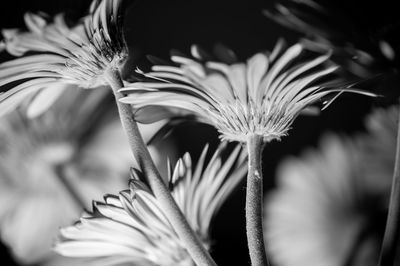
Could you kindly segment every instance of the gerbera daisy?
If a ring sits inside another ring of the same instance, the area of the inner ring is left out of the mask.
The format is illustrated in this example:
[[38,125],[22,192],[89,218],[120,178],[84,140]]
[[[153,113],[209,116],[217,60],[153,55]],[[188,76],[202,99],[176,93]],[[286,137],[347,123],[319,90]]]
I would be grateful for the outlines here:
[[94,88],[106,84],[104,73],[109,69],[120,69],[127,55],[127,50],[122,32],[120,14],[120,5],[123,0],[94,0],[91,5],[89,14],[73,27],[69,28],[62,13],[49,22],[47,16],[28,13],[25,16],[25,22],[28,29],[27,32],[14,29],[3,30],[4,39],[2,47],[13,55],[22,57],[0,64],[0,86],[18,82],[22,82],[0,95],[0,115],[12,110],[28,99],[31,101],[27,111],[29,116],[36,116],[41,114],[59,97],[66,88],[71,87]]
[[[62,241],[56,245],[55,250],[64,256],[77,257],[85,257],[92,260],[93,265],[119,265],[124,263],[138,265],[195,265],[186,250],[186,246],[176,234],[159,202],[144,182],[141,172],[133,169],[130,190],[124,190],[118,195],[106,195],[103,202],[93,202],[93,212],[85,214],[76,225],[61,230]],[[238,145],[223,163],[221,156],[224,145],[221,145],[206,165],[207,146],[203,151],[196,166],[192,166],[192,160],[187,152],[169,173],[168,178],[173,196],[181,210],[194,230],[202,240],[203,245],[210,249],[210,221],[232,191],[242,179],[246,172],[245,155]]]
[[[92,199],[100,199],[105,192],[117,192],[124,188],[129,176],[129,168],[133,163],[127,141],[116,114],[110,111],[107,90],[85,91],[71,89],[67,92],[43,115],[33,119],[29,119],[15,111],[1,118],[0,137],[0,224],[1,238],[18,260],[27,263],[39,262],[47,258],[60,226],[65,226],[78,218],[83,208],[89,208]],[[158,161],[163,161],[160,155]]]
[[[131,104],[137,110],[151,106],[170,107],[184,109],[196,115],[200,121],[215,126],[221,134],[221,138],[231,141],[247,142],[248,137],[255,135],[262,137],[264,142],[279,139],[286,134],[295,118],[305,109],[329,94],[336,94],[346,89],[340,89],[325,86],[326,79],[331,79],[337,67],[329,63],[329,54],[320,56],[307,60],[299,60],[303,52],[303,45],[297,44],[285,49],[285,45],[280,40],[271,53],[259,53],[253,56],[244,63],[225,63],[205,59],[199,47],[193,46],[191,50],[193,59],[179,55],[174,55],[170,58],[176,65],[156,65],[152,67],[152,72],[142,73],[148,80],[131,83],[120,91],[129,95],[120,101]],[[367,93],[355,90],[347,89],[352,92]],[[331,101],[322,103],[327,106]],[[225,54],[234,53],[227,50]]]
[[[66,87],[71,85],[87,88],[91,88],[106,85],[112,90],[117,100],[123,96],[117,91],[124,86],[121,76],[121,68],[127,55],[127,48],[125,44],[119,12],[121,0],[94,0],[91,6],[89,16],[85,17],[82,22],[71,29],[67,26],[61,14],[56,17],[53,24],[48,25],[42,17],[27,14],[26,21],[30,32],[18,34],[15,30],[6,32],[7,42],[0,46],[10,51],[29,51],[37,54],[31,55],[0,64],[0,86],[7,84],[14,87],[0,95],[0,115],[6,113],[29,100],[28,115],[34,117],[44,112],[54,101]],[[140,167],[145,173],[154,194],[162,201],[173,226],[186,244],[191,255],[198,264],[202,261],[208,265],[215,264],[187,223],[162,180],[161,176],[152,159],[142,138],[136,122],[132,117],[131,107],[117,101],[117,105],[123,127],[128,137],[128,143]],[[18,81],[23,81],[18,86],[13,85]],[[14,45],[12,40],[16,40]]]
[[358,136],[352,139],[345,139],[331,135],[324,138],[318,151],[309,151],[300,158],[289,159],[280,166],[277,177],[277,188],[266,201],[266,214],[269,218],[265,222],[266,236],[269,244],[267,250],[273,262],[280,266],[303,265],[311,266],[362,265],[377,265],[383,230],[386,219],[387,206],[389,199],[394,161],[397,124],[396,118],[398,107],[387,110],[377,110],[367,121],[368,134]]
[[[196,46],[191,47],[192,58],[174,54],[170,59],[177,65],[173,66],[163,65],[155,65],[150,73],[140,73],[148,80],[132,83],[119,91],[129,95],[119,100],[125,103],[131,104],[135,110],[157,106],[183,109],[193,114],[201,121],[217,128],[222,139],[246,143],[249,155],[246,200],[246,223],[250,255],[253,265],[267,265],[267,259],[264,250],[262,232],[262,178],[261,159],[263,144],[286,135],[295,118],[312,104],[331,94],[337,96],[346,91],[361,93],[367,95],[371,94],[347,87],[343,88],[332,88],[325,82],[332,81],[332,75],[338,67],[328,62],[329,54],[300,61],[300,57],[303,53],[302,45],[296,44],[286,49],[284,43],[280,40],[271,53],[259,53],[250,58],[246,63],[235,63],[235,57],[232,51],[225,49],[219,50],[218,57],[227,60],[223,63],[213,60]],[[322,103],[327,107],[336,97]]]

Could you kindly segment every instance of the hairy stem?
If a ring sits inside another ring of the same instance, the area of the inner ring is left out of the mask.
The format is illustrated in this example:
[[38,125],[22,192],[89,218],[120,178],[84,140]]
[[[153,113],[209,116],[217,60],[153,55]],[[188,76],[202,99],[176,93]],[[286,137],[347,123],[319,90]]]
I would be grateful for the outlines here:
[[[391,193],[390,197],[389,208],[385,231],[382,245],[381,250],[379,264],[381,266],[393,266],[395,262],[396,251],[398,244],[400,229],[399,231],[400,221],[400,122],[398,122],[397,141],[396,148],[395,163],[393,175]],[[400,108],[399,110],[399,118],[400,116]]]
[[264,244],[262,222],[263,185],[262,170],[261,164],[262,160],[263,141],[262,136],[254,135],[249,137],[247,141],[248,159],[248,173],[247,178],[246,201],[246,226],[248,245],[250,256],[252,266],[262,266],[269,265],[266,255]]
[[173,198],[165,182],[159,173],[152,159],[140,133],[138,126],[133,117],[130,105],[124,104],[118,101],[123,95],[118,90],[123,87],[122,80],[118,71],[110,69],[107,74],[107,79],[114,93],[121,121],[124,129],[128,137],[129,144],[131,149],[153,192],[167,216],[174,229],[184,244],[189,254],[197,265],[216,265],[212,258],[188,223],[186,219]]

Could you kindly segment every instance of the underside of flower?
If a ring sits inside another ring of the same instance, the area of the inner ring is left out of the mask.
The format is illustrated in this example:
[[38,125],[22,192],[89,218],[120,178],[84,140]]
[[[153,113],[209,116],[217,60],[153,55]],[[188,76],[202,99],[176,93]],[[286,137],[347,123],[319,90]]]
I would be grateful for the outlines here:
[[[78,49],[71,50],[71,56],[66,62],[67,68],[73,77],[76,73],[76,78],[82,82],[89,81],[93,79],[103,78],[104,71],[108,68],[120,69],[119,68],[127,56],[127,49],[122,30],[122,22],[119,17],[120,7],[122,0],[94,0],[90,8],[90,15],[83,19],[84,32],[87,40],[77,43]],[[93,82],[86,87],[93,87],[97,82]]]
[[232,141],[246,142],[249,136],[255,135],[262,136],[265,142],[268,142],[274,139],[280,140],[281,137],[286,135],[292,120],[295,118],[291,117],[285,117],[285,112],[278,112],[268,113],[263,109],[258,109],[251,103],[244,107],[240,102],[236,102],[236,105],[220,105],[220,108],[215,111],[210,110],[210,118],[215,126],[221,134],[221,138]]
[[[97,121],[95,117],[106,95],[102,90],[91,91],[73,90],[64,95],[44,115],[33,119],[28,119],[19,112],[13,112],[0,118],[0,234],[2,242],[8,247],[14,258],[26,264],[37,263],[51,254],[51,247],[60,227],[69,224],[78,218],[83,207],[89,207],[92,199],[100,196],[111,189],[118,191],[123,187],[125,176],[117,178],[115,166],[110,166],[101,159],[101,154],[108,154],[111,149],[96,150],[96,157],[90,155],[91,142],[87,141],[88,131],[88,117]],[[93,170],[95,166],[93,161],[104,168]],[[100,171],[107,172],[107,178],[101,177]],[[99,139],[97,135],[93,135],[93,141]],[[98,134],[103,134],[104,130],[99,130]],[[122,157],[114,155],[120,161]],[[71,106],[72,102],[79,106]],[[91,168],[86,166],[91,162]],[[128,167],[128,162],[124,168]]]
[[269,218],[264,223],[266,241],[271,244],[267,247],[271,259],[275,264],[287,266],[292,265],[326,265],[340,265],[344,263],[346,256],[363,225],[365,219],[357,208],[361,197],[363,192],[358,186],[362,187],[368,180],[362,180],[364,176],[359,177],[353,167],[357,157],[354,153],[354,144],[331,136],[324,140],[322,152],[309,151],[305,157],[292,159],[283,163],[278,172],[278,189],[272,192],[267,201],[265,211]]
[[[94,202],[93,212],[85,215],[77,225],[61,230],[63,240],[55,246],[56,251],[65,256],[72,257],[84,257],[89,258],[98,263],[93,265],[104,265],[105,261],[112,265],[119,263],[138,263],[138,265],[150,265],[171,266],[175,265],[188,266],[194,265],[183,243],[173,229],[158,201],[143,181],[142,173],[133,169],[130,190],[121,191],[119,196],[107,195],[104,203]],[[190,224],[202,240],[205,246],[210,247],[209,239],[210,221],[228,196],[242,179],[246,171],[245,154],[240,146],[235,147],[224,163],[221,159],[221,153],[226,143],[214,153],[207,165],[203,165],[207,154],[207,148],[205,148],[196,166],[192,169],[192,162],[189,154],[185,154],[178,162],[174,168],[170,168],[169,181],[172,189],[171,193]]]
[[[55,235],[59,226],[69,224],[78,216],[81,210],[74,200],[63,187],[58,176],[57,166],[69,163],[76,151],[74,143],[59,138],[52,134],[41,135],[37,130],[44,124],[33,122],[29,125],[16,115],[3,117],[1,121],[2,128],[0,132],[1,147],[0,152],[0,219],[1,223],[0,230],[1,240],[10,250],[13,257],[25,264],[37,263],[49,254],[52,243],[52,239]],[[47,143],[42,141],[47,137],[51,137]]]
[[292,265],[351,265],[370,265],[377,265],[379,256],[378,252],[382,239],[382,227],[387,218],[387,205],[390,195],[393,171],[393,167],[395,163],[398,105],[387,109],[377,109],[369,116],[366,124],[367,132],[354,138],[343,138],[333,135],[326,136],[321,143],[319,150],[308,150],[302,157],[288,159],[282,163],[277,172],[277,188],[266,201],[266,217],[270,218],[265,220],[266,239],[270,244],[267,248],[273,262],[279,265],[287,266]]
[[[356,92],[368,95],[373,95],[358,90],[345,87],[336,88],[324,84],[328,81],[333,82],[333,74],[338,67],[329,62],[329,54],[320,56],[305,60],[299,60],[304,51],[302,45],[297,44],[285,49],[283,42],[278,42],[273,51],[269,53],[259,53],[250,58],[246,63],[238,63],[228,64],[204,59],[198,47],[192,46],[192,58],[175,55],[170,58],[177,66],[154,65],[150,73],[141,73],[147,80],[130,84],[120,91],[129,95],[120,101],[132,104],[134,108],[139,109],[150,106],[160,106],[184,109],[189,112],[194,114],[202,121],[216,127],[221,134],[221,138],[231,141],[246,142],[249,136],[257,135],[262,136],[265,142],[280,138],[286,134],[295,118],[312,104],[330,95],[334,96],[346,91]],[[326,107],[336,98],[332,98],[322,103]]]
[[[104,115],[107,109],[101,105],[107,97],[103,90],[89,91],[73,90],[64,94],[62,98],[58,99],[57,104],[53,106],[43,115],[30,120],[19,112],[15,111],[0,118],[1,125],[0,132],[0,182],[8,179],[11,185],[22,176],[27,188],[32,190],[46,188],[46,182],[36,182],[41,179],[52,178],[58,179],[53,175],[57,175],[58,167],[67,167],[80,164],[76,168],[83,172],[87,170],[84,165],[91,159],[90,150],[92,144],[88,140],[88,136],[93,137],[93,141],[97,141],[104,133],[112,123],[106,123],[99,119],[99,115]],[[96,160],[101,160],[101,153],[99,148],[96,152]],[[95,133],[90,130],[92,126],[99,130]],[[30,186],[30,179],[35,183],[35,187]],[[79,163],[76,157],[83,157],[84,153],[86,158],[80,158]],[[92,123],[88,123],[88,118],[92,119]],[[106,166],[102,171],[106,172]]]
[[27,99],[31,99],[36,108],[27,111],[32,117],[40,114],[58,98],[62,91],[71,85],[86,88],[94,88],[105,84],[105,72],[109,69],[120,69],[127,55],[127,50],[119,17],[121,0],[97,0],[92,3],[89,14],[79,23],[72,28],[68,26],[62,14],[57,15],[51,23],[47,22],[47,16],[27,13],[25,17],[25,22],[28,28],[28,32],[22,32],[16,29],[3,30],[4,39],[1,47],[19,58],[0,64],[0,87],[14,82],[23,82],[4,93],[0,94],[0,113],[5,113],[13,109]]

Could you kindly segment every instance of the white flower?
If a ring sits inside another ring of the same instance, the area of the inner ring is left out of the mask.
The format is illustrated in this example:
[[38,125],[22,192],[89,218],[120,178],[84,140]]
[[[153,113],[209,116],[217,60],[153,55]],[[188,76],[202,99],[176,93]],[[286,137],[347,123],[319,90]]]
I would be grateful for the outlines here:
[[25,22],[28,28],[29,32],[21,32],[17,29],[3,30],[4,41],[2,47],[13,55],[22,57],[0,64],[0,86],[18,82],[22,82],[0,95],[0,114],[6,113],[20,105],[27,100],[32,101],[27,110],[30,116],[37,116],[46,110],[62,93],[67,87],[76,86],[86,88],[92,88],[105,85],[104,74],[107,69],[113,68],[117,69],[121,67],[124,60],[127,55],[127,50],[123,36],[119,12],[121,0],[94,0],[91,5],[89,15],[83,18],[81,22],[72,28],[68,27],[62,14],[57,15],[52,23],[48,23],[44,15],[25,14]]
[[398,107],[385,110],[377,110],[369,117],[367,122],[368,134],[360,135],[352,139],[347,139],[331,136],[325,138],[321,143],[319,151],[310,151],[298,159],[290,159],[283,163],[279,169],[277,178],[278,182],[277,188],[266,202],[266,214],[267,218],[265,223],[267,248],[273,262],[280,266],[302,265],[313,266],[329,266],[344,265],[352,259],[351,265],[376,265],[377,263],[390,193],[396,143]]
[[[337,95],[344,91],[361,92],[356,90],[326,87],[322,81],[331,78],[337,67],[328,63],[329,55],[325,55],[307,60],[299,60],[304,48],[298,43],[285,50],[283,42],[279,42],[271,53],[259,53],[248,59],[246,63],[222,63],[204,58],[203,54],[196,46],[192,47],[193,59],[177,55],[172,56],[171,60],[179,66],[154,65],[150,73],[144,74],[149,80],[142,82],[135,82],[120,91],[129,95],[120,101],[131,104],[137,109],[153,106],[180,108],[195,114],[201,121],[215,126],[221,134],[221,138],[233,141],[246,142],[248,136],[253,135],[263,136],[265,142],[274,139],[279,139],[286,134],[295,118],[305,109],[322,98],[330,94]],[[327,107],[331,101],[324,102]],[[230,50],[224,54],[231,54]]]
[[[92,265],[119,265],[123,263],[130,263],[134,265],[175,265],[194,265],[182,242],[174,231],[163,210],[147,186],[141,181],[142,177],[140,172],[132,171],[132,179],[130,185],[130,190],[121,191],[119,196],[109,195],[105,196],[104,202],[94,202],[93,213],[88,213],[82,217],[79,223],[73,226],[61,230],[63,241],[56,245],[55,250],[64,256],[92,258]],[[205,246],[210,247],[209,237],[210,223],[212,218],[232,191],[242,179],[246,172],[245,155],[238,145],[223,164],[221,157],[222,147],[217,150],[207,165],[204,164],[207,151],[206,147],[194,169],[189,154],[185,154],[168,176],[174,198],[195,231],[203,241]]]
[[[128,177],[129,166],[133,164],[122,127],[108,119],[104,119],[104,115],[108,108],[100,103],[106,99],[105,90],[88,91],[70,90],[45,114],[35,119],[28,119],[19,113],[13,112],[1,118],[0,127],[0,226],[1,238],[17,259],[25,263],[39,262],[48,256],[60,226],[65,226],[78,218],[83,207],[89,208],[92,199],[99,199],[107,191],[117,192],[123,188]],[[115,143],[115,148],[126,147],[117,153],[107,145],[108,141]],[[121,163],[114,165],[109,159],[111,153]],[[114,120],[119,122],[115,115]]]

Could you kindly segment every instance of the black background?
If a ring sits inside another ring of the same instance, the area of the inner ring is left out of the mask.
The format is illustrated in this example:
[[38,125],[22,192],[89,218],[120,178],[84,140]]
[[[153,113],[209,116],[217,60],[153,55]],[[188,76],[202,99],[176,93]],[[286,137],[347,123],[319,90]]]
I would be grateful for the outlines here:
[[[262,13],[262,9],[271,4],[267,1],[253,0],[244,1],[214,0],[199,1],[179,0],[170,1],[160,0],[144,0],[135,2],[126,9],[125,32],[127,41],[133,55],[127,65],[126,71],[134,70],[137,64],[146,64],[145,54],[151,54],[164,58],[168,57],[170,49],[177,49],[188,52],[191,44],[196,43],[210,50],[215,43],[220,42],[232,48],[243,60],[258,51],[272,48],[279,37],[283,36],[290,42],[294,42],[298,36],[267,19]],[[273,187],[275,170],[279,161],[286,156],[299,154],[306,147],[317,145],[319,137],[325,132],[332,131],[348,134],[363,130],[363,117],[374,106],[385,105],[386,101],[351,95],[344,95],[318,117],[301,117],[296,120],[288,137],[283,138],[281,142],[274,142],[266,146],[264,153],[264,162],[263,167],[266,192]],[[214,223],[212,234],[215,243],[212,254],[218,265],[249,265],[246,242],[244,212],[245,188],[243,183],[221,210]],[[0,13],[0,28],[23,27],[23,14],[27,11],[43,11],[50,14],[65,12],[72,18],[78,18],[87,10],[90,0],[39,0],[33,1],[13,0],[2,3]],[[174,134],[181,152],[190,151],[195,159],[206,142],[210,142],[214,147],[218,142],[217,134],[213,128],[207,126],[186,124],[179,127]],[[15,265],[7,254],[7,249],[1,246],[1,265]],[[378,21],[383,14],[378,14],[370,19]],[[367,6],[371,12],[378,2]],[[357,12],[366,12],[366,8],[360,7]]]

